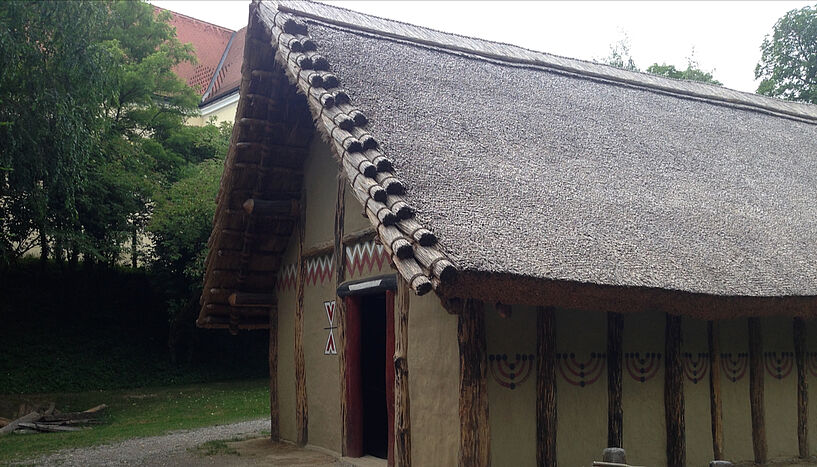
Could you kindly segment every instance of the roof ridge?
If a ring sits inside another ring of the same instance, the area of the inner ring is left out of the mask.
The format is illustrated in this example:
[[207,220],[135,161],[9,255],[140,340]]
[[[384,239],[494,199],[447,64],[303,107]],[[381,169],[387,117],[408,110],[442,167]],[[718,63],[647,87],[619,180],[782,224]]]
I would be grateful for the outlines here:
[[575,74],[585,77],[683,97],[691,97],[717,104],[738,106],[742,108],[817,124],[817,105],[783,100],[695,81],[679,80],[647,73],[630,71],[603,64],[531,50],[519,46],[456,34],[363,13],[332,5],[310,1],[267,0],[277,10],[332,25],[396,40],[468,54],[473,57],[492,60],[513,65],[530,65],[543,67],[550,70]]
[[172,14],[172,15],[195,21],[195,22],[204,24],[218,28],[223,30],[227,32],[235,33],[237,31],[226,27],[207,21],[187,15],[165,8],[154,5],[153,4],[154,10],[161,10],[166,11]]

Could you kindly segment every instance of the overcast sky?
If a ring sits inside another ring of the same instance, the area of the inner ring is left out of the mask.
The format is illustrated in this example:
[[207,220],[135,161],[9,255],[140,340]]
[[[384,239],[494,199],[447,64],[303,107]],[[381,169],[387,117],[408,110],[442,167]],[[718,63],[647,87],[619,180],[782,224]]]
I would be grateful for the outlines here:
[[[643,69],[655,62],[668,63],[684,68],[691,51],[703,70],[714,71],[715,78],[731,88],[751,92],[755,91],[754,69],[760,57],[759,48],[764,37],[771,32],[776,20],[789,10],[811,4],[807,2],[780,1],[776,2],[611,2],[546,2],[386,1],[326,1],[354,10],[454,33],[509,43],[548,53],[589,60],[607,57],[612,44],[628,35],[636,64]],[[247,24],[248,1],[195,1],[151,0],[155,5],[233,29],[239,29]]]

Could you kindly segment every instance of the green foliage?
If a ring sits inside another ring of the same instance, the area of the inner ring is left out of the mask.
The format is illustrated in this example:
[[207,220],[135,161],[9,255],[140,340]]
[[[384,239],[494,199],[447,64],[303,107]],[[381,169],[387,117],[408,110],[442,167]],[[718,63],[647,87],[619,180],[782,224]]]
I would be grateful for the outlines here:
[[[8,416],[21,403],[55,402],[57,408],[63,411],[81,411],[105,402],[109,406],[103,418],[104,424],[78,432],[38,435],[0,437],[0,459],[17,462],[61,449],[83,447],[111,443],[126,439],[158,435],[174,430],[189,429],[261,418],[269,415],[269,398],[268,381],[259,379],[239,382],[202,384],[189,386],[151,387],[140,390],[123,390],[49,394],[30,396],[0,396],[0,416]],[[216,455],[227,453],[217,442],[209,446]]]
[[700,69],[698,63],[689,58],[686,70],[678,70],[675,66],[664,63],[660,65],[656,63],[647,68],[648,73],[659,75],[671,78],[678,79],[702,82],[717,85],[723,85],[717,80],[713,78],[713,72],[706,72]]
[[149,219],[153,196],[162,185],[174,182],[185,165],[206,159],[209,147],[180,150],[183,143],[208,138],[182,126],[185,119],[197,113],[198,94],[171,71],[181,62],[195,60],[191,46],[180,44],[168,22],[169,12],[155,14],[152,5],[139,1],[108,1],[40,2],[0,2],[0,58],[4,65],[0,70],[0,122],[9,123],[0,127],[0,166],[9,170],[0,171],[0,260],[12,261],[38,242],[45,258],[52,246],[58,261],[64,256],[115,264],[126,239],[136,239]]
[[761,46],[762,56],[755,70],[755,77],[762,80],[757,90],[759,94],[778,97],[789,100],[817,103],[817,7],[806,6],[800,9],[791,10],[778,20],[771,36],[766,36]]
[[194,354],[190,361],[173,362],[168,344],[170,335],[164,283],[145,270],[106,266],[84,267],[72,270],[49,261],[44,268],[35,260],[23,259],[13,270],[0,270],[0,320],[0,339],[4,349],[0,354],[0,394],[80,391],[185,383],[265,376],[267,371],[267,332],[242,332],[236,337],[222,331],[194,329]]
[[0,178],[0,256],[22,254],[18,247],[37,230],[47,230],[50,234],[59,236],[76,227],[77,219],[76,200],[86,179],[88,163],[95,151],[106,122],[100,110],[109,92],[111,81],[108,72],[114,61],[114,45],[102,35],[107,19],[106,4],[89,1],[63,2],[13,2],[0,2],[0,93],[0,120],[11,124],[0,126],[0,165],[8,169]]
[[613,44],[611,44],[608,56],[600,60],[602,63],[619,68],[631,71],[640,71],[631,54],[631,45],[629,37],[625,34],[622,39]]

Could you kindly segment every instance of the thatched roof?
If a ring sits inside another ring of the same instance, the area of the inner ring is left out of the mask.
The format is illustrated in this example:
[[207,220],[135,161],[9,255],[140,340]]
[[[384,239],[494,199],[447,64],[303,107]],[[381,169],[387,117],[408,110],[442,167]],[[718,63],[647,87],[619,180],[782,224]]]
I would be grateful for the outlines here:
[[[378,141],[377,154],[362,153],[373,164],[380,154],[393,161],[394,175],[406,190],[390,190],[387,208],[400,199],[416,210],[412,226],[432,230],[440,242],[431,245],[432,254],[452,261],[461,278],[449,284],[431,269],[426,271],[430,284],[452,296],[464,277],[499,277],[598,287],[679,292],[714,297],[815,297],[817,288],[817,108],[702,84],[673,80],[402,24],[321,4],[266,2],[252,5],[250,34],[255,17],[278,52],[277,61],[307,99],[320,134],[348,144],[336,131],[340,120],[360,109],[368,121],[351,132],[361,142],[367,134]],[[332,80],[313,81],[316,68],[329,67],[351,102],[331,109],[325,99],[337,91]],[[374,188],[389,188],[383,174],[376,175],[377,187],[365,186],[355,191],[364,202]],[[415,230],[402,227],[402,221],[395,226],[417,252]],[[336,144],[337,156],[349,161],[357,150]],[[292,42],[315,44],[317,50],[298,52]]]

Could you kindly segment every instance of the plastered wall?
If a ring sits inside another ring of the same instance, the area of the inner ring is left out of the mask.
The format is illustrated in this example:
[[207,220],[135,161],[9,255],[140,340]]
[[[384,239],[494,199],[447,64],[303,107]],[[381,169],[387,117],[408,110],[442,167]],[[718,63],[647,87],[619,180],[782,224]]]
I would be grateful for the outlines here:
[[684,390],[687,466],[707,466],[713,457],[711,434],[708,343],[707,334],[707,322],[702,320],[682,319],[682,344],[681,349],[684,366]]
[[653,312],[624,314],[623,342],[624,362],[622,389],[623,427],[623,442],[627,455],[628,462],[637,465],[659,466],[666,464],[666,432],[663,400],[664,378],[664,347],[665,317],[663,313]]
[[[488,382],[489,416],[491,427],[491,453],[492,465],[535,465],[535,450],[530,448],[535,445],[536,422],[535,415],[536,391],[535,360],[530,358],[536,353],[536,309],[531,307],[514,307],[510,316],[501,318],[492,305],[486,305],[486,333],[489,371]],[[514,374],[513,379],[504,375]]]
[[411,294],[408,329],[408,360],[412,457],[412,464],[418,466],[453,466],[457,464],[457,452],[459,444],[459,417],[458,413],[459,383],[459,354],[457,340],[457,317],[445,312],[434,292],[421,297]]
[[798,453],[797,434],[797,381],[795,361],[793,354],[793,324],[791,318],[781,317],[761,318],[761,327],[763,335],[763,345],[765,369],[764,379],[765,393],[765,409],[768,455],[770,459],[779,458],[790,458]]
[[753,453],[751,433],[751,420],[749,408],[748,335],[748,325],[746,319],[735,319],[719,321],[721,351],[723,360],[721,385],[724,434],[724,454],[726,458],[736,460],[753,458]]

